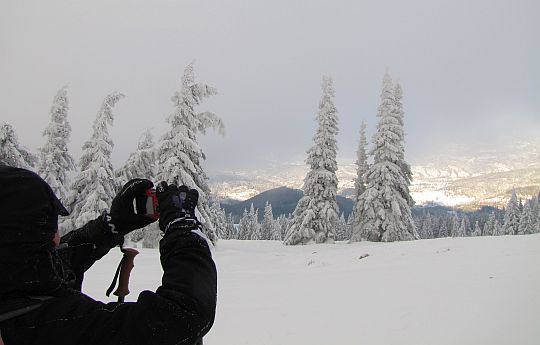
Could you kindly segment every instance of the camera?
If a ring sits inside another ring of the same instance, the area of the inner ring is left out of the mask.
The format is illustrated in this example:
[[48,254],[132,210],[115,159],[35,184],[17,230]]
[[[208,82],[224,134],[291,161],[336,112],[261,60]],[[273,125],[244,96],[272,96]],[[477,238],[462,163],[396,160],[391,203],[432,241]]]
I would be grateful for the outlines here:
[[159,212],[158,201],[156,192],[154,188],[151,188],[146,190],[144,195],[138,196],[134,199],[135,207],[135,214],[144,214],[155,219],[159,219]]

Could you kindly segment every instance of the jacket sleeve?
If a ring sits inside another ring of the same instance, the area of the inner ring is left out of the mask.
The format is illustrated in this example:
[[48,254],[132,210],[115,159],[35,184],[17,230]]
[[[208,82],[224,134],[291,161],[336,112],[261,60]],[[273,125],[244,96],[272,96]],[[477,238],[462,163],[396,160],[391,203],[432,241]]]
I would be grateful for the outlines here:
[[194,344],[208,332],[213,324],[215,316],[217,287],[217,273],[207,241],[192,231],[175,231],[166,235],[160,242],[161,263],[164,271],[161,285],[155,292],[145,291],[140,294],[136,302],[103,304],[83,295],[76,295],[54,299],[16,322],[12,322],[1,330],[7,345],[12,339],[14,344],[47,344],[58,343],[59,335],[66,343],[83,345],[97,344],[134,345],[138,344],[183,345]]
[[164,272],[162,280],[162,286],[157,289],[156,294],[162,298],[172,302],[179,315],[192,315],[193,336],[196,340],[207,333],[213,324],[215,315],[217,296],[217,273],[214,261],[213,261],[207,240],[193,231],[174,231],[165,236],[160,243],[161,262]]
[[110,229],[105,221],[101,217],[87,223],[82,227],[68,233],[61,238],[61,244],[67,244],[70,248],[69,266],[76,277],[76,287],[79,291],[84,277],[84,272],[88,270],[94,263],[108,253],[110,249],[123,243],[123,235],[119,234],[114,234]]

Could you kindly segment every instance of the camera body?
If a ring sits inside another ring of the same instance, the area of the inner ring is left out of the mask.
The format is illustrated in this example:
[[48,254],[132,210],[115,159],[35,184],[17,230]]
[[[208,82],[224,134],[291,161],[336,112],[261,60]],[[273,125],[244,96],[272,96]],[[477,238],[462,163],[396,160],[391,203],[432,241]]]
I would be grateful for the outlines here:
[[155,219],[159,219],[159,212],[158,201],[156,192],[154,188],[151,188],[146,190],[144,195],[139,196],[135,198],[135,210],[136,214],[144,214],[150,217]]

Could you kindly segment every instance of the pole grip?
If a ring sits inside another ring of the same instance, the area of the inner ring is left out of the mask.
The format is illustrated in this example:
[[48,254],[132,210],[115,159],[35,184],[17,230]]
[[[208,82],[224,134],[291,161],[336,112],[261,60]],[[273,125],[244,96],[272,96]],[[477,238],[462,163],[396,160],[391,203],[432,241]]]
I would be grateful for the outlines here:
[[140,253],[134,248],[123,248],[122,251],[124,254],[121,263],[121,267],[119,277],[119,281],[118,288],[112,293],[120,298],[118,300],[122,299],[130,293],[129,288],[129,281],[131,272],[134,266],[134,257]]

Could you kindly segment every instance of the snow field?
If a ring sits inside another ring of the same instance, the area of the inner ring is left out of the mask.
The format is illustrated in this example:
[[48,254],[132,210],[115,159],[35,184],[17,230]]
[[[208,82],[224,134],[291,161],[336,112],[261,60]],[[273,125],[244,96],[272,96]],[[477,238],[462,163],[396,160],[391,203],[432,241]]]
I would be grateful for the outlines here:
[[[205,339],[205,345],[226,344],[334,344],[338,343],[363,344],[540,344],[540,234],[533,235],[437,239],[406,242],[382,243],[361,242],[352,244],[283,246],[280,242],[221,240],[214,252],[219,276],[218,309],[214,326]],[[132,275],[130,301],[135,300],[139,292],[145,289],[154,290],[160,284],[161,273],[158,250],[142,248]],[[105,301],[104,292],[110,283],[121,254],[117,249],[94,266],[86,275],[83,289],[92,297]]]

